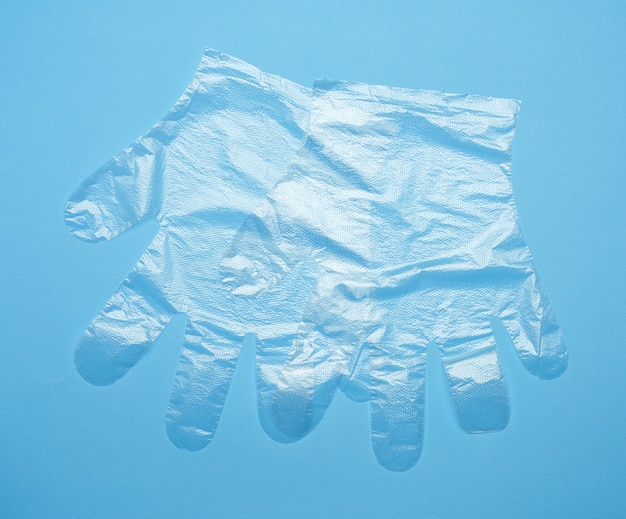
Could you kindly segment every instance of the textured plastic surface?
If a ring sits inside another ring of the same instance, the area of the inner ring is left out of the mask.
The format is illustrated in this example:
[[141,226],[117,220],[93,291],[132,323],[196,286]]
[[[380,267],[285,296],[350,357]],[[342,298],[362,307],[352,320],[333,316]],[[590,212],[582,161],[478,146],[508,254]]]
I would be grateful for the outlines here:
[[[112,384],[137,362],[177,313],[185,313],[187,320],[185,336],[166,419],[168,435],[177,446],[193,450],[206,446],[215,432],[244,335],[254,331],[260,343],[269,337],[274,345],[292,341],[309,288],[294,271],[295,284],[287,283],[287,290],[258,303],[234,297],[222,288],[219,276],[219,263],[230,240],[253,209],[258,206],[287,167],[299,145],[308,116],[309,90],[228,56],[207,49],[192,82],[167,117],[98,170],[79,187],[67,203],[66,222],[71,232],[87,241],[109,240],[144,218],[157,219],[160,230],[132,272],[85,331],[75,351],[75,364],[85,380],[98,385]],[[265,350],[271,361],[271,349]]]
[[461,426],[469,433],[503,429],[509,417],[508,396],[492,330],[493,319],[501,320],[527,370],[542,378],[556,377],[566,369],[567,357],[560,329],[538,281],[532,259],[519,228],[510,179],[511,146],[519,105],[518,101],[343,83],[320,82],[316,86],[310,119],[310,131],[289,172],[246,223],[222,262],[223,280],[232,292],[249,296],[284,291],[279,280],[307,257],[317,262],[316,283],[292,348],[283,350],[285,365],[280,369],[259,369],[260,407],[266,430],[272,431],[272,420],[282,433],[294,438],[303,437],[319,422],[338,385],[353,399],[371,399],[372,448],[381,464],[392,470],[406,470],[418,460],[423,444],[424,392],[426,347],[429,342],[437,343]]

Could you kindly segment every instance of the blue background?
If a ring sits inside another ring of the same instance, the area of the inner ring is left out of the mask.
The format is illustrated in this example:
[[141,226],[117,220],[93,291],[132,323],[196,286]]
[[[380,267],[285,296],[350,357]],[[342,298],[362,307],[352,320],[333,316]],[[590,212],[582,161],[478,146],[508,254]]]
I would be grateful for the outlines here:
[[[626,352],[622,330],[626,321],[625,242],[626,3],[621,1],[351,1],[73,2],[4,2],[0,10],[0,244],[0,518],[262,517],[581,518],[626,516],[625,380]],[[156,122],[173,105],[193,75],[205,45],[307,85],[322,77],[517,98],[523,101],[514,147],[514,189],[522,225],[544,284],[568,340],[571,366],[562,378],[544,383],[526,373],[512,351],[502,351],[512,402],[511,424],[504,432],[467,436],[457,425],[439,364],[428,367],[426,442],[421,461],[407,473],[391,473],[376,465],[369,442],[368,405],[352,403],[340,394],[315,432],[297,444],[277,444],[264,435],[256,417],[253,350],[244,348],[218,433],[210,446],[196,454],[177,450],[166,438],[163,420],[177,359],[182,320],[169,329],[142,362],[117,384],[102,388],[88,386],[75,371],[71,354],[78,337],[135,263],[155,232],[154,224],[141,226],[108,243],[87,244],[68,234],[63,221],[64,201],[83,178]]]

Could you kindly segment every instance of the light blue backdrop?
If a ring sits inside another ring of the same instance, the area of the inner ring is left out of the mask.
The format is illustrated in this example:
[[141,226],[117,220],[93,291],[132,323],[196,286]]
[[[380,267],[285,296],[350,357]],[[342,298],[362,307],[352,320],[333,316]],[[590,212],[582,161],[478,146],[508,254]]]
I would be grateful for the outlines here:
[[[0,518],[252,517],[579,518],[626,517],[625,376],[624,325],[626,321],[625,244],[626,3],[620,1],[347,1],[27,2],[3,0],[0,10],[0,306]],[[190,80],[206,45],[305,84],[322,77],[517,98],[523,102],[514,148],[514,188],[522,224],[541,277],[570,345],[570,367],[562,378],[545,383],[527,375],[512,352],[502,352],[512,400],[511,423],[503,433],[469,436],[457,426],[439,364],[429,365],[426,447],[418,465],[407,473],[391,473],[377,466],[369,444],[368,407],[338,396],[319,428],[301,443],[277,444],[263,434],[256,418],[253,350],[245,348],[217,435],[209,447],[197,453],[180,452],[167,441],[163,421],[176,362],[181,322],[169,329],[149,355],[119,383],[102,389],[87,385],[73,369],[72,350],[83,329],[124,278],[153,236],[154,226],[146,225],[109,243],[94,245],[78,241],[64,229],[64,200],[83,178],[165,115]]]

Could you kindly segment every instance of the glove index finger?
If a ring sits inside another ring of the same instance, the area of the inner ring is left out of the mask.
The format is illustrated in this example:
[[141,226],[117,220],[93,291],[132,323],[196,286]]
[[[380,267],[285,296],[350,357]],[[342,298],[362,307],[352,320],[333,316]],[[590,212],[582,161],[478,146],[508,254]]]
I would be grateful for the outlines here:
[[159,293],[154,291],[149,280],[138,271],[134,271],[125,281],[87,328],[78,343],[74,354],[74,358],[77,369],[84,379],[94,385],[109,385],[123,376],[147,351],[175,315],[175,311]]

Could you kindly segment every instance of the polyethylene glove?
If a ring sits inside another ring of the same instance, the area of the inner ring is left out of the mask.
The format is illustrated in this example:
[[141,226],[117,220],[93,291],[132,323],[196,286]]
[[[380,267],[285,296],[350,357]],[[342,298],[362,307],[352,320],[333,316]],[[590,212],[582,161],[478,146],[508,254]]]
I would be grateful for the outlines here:
[[207,50],[189,87],[165,118],[97,171],[80,186],[67,202],[66,223],[73,234],[87,241],[109,240],[145,218],[157,219],[160,227],[157,235],[126,280],[87,329],[78,344],[75,354],[76,367],[85,379],[95,385],[111,384],[125,374],[141,357],[177,313],[185,313],[187,320],[185,335],[166,420],[169,437],[177,446],[193,450],[206,446],[215,432],[244,335],[253,323],[259,340],[270,336],[274,345],[292,342],[309,289],[300,282],[260,304],[234,297],[223,289],[219,276],[219,261],[237,230],[285,171],[299,145],[308,116],[310,90],[228,56]]
[[510,413],[507,392],[491,325],[498,318],[504,325],[527,370],[542,378],[555,378],[566,369],[567,357],[560,329],[539,284],[528,248],[520,232],[510,178],[511,143],[519,105],[517,101],[344,83],[319,83],[315,90],[310,119],[310,131],[289,172],[245,224],[222,262],[224,281],[233,292],[246,295],[280,291],[271,288],[304,257],[313,256],[318,264],[317,279],[295,340],[281,370],[259,370],[261,415],[273,420],[280,431],[297,439],[308,433],[320,419],[338,384],[345,387],[349,396],[359,395],[359,380],[370,387],[373,449],[380,463],[392,470],[407,470],[419,459],[423,438],[426,344],[437,343],[461,425],[468,433],[503,429]]

